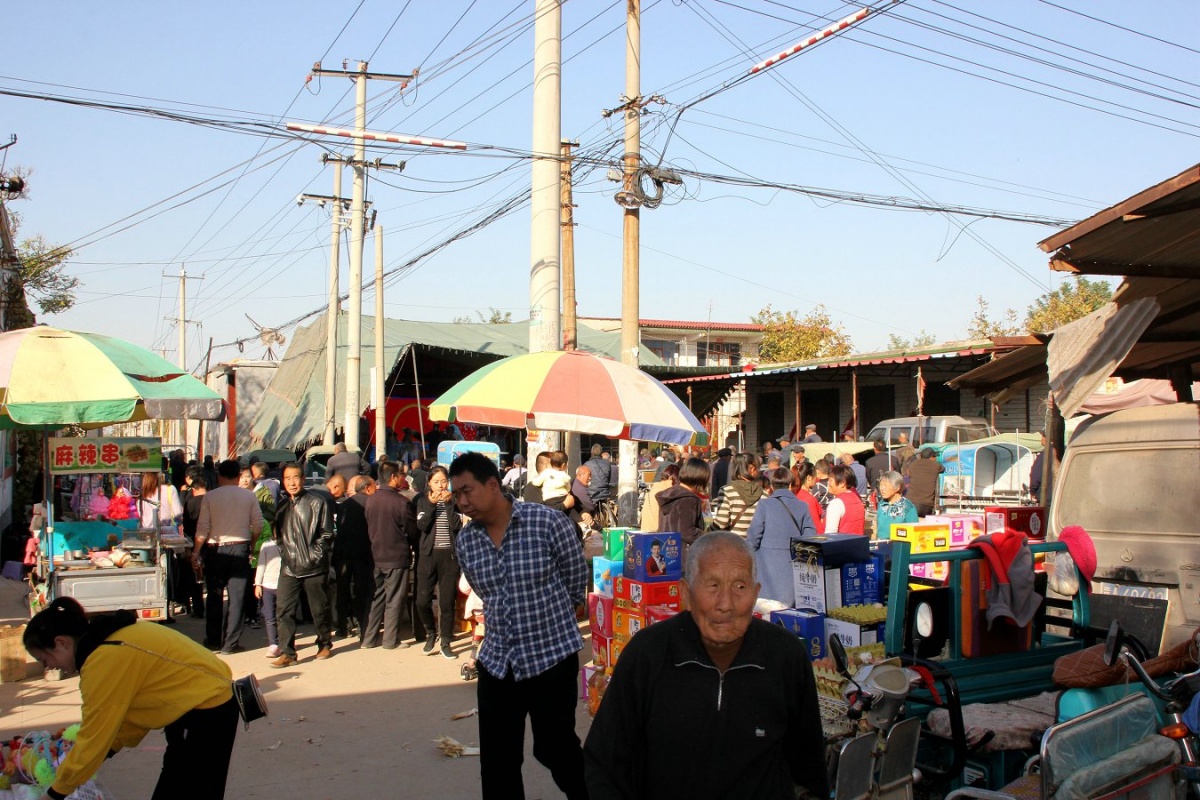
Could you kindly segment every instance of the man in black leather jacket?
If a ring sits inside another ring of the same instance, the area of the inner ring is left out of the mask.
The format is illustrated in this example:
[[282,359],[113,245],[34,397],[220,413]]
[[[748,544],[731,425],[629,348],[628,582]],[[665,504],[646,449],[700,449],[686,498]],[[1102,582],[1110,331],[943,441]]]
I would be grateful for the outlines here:
[[305,492],[303,474],[298,464],[291,463],[283,468],[283,492],[278,502],[273,533],[279,548],[282,564],[277,591],[277,610],[279,642],[284,654],[270,663],[273,668],[287,667],[298,663],[295,645],[296,612],[302,589],[307,596],[317,632],[317,659],[328,659],[332,653],[332,623],[327,583],[334,536],[333,519],[329,505],[321,496]]

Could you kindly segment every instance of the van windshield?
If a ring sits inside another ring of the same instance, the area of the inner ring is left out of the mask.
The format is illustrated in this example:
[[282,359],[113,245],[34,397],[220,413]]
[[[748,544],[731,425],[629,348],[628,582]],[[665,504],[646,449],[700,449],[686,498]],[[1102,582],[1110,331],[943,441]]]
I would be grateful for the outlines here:
[[1197,532],[1200,528],[1200,493],[1192,491],[1174,493],[1168,498],[1163,496],[1164,487],[1175,480],[1164,476],[1196,476],[1198,451],[1193,447],[1164,449],[1155,448],[1113,451],[1080,451],[1069,455],[1069,483],[1064,483],[1056,501],[1055,516],[1060,525],[1080,525],[1094,536],[1099,532],[1111,532],[1124,534]]

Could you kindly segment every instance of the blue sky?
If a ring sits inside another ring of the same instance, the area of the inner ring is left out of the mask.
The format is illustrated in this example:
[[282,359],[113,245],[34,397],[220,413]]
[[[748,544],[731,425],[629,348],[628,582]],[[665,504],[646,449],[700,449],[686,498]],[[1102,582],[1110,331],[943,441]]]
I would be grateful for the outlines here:
[[[306,2],[283,3],[23,3],[7,10],[10,36],[0,57],[0,90],[138,106],[240,124],[239,131],[0,94],[0,138],[17,134],[5,165],[33,168],[29,198],[9,205],[23,216],[22,234],[79,246],[69,271],[82,279],[77,307],[42,322],[118,335],[176,357],[177,280],[180,264],[205,279],[189,284],[188,362],[196,367],[211,336],[216,361],[239,355],[228,343],[255,334],[247,315],[265,326],[279,326],[323,306],[327,291],[329,220],[326,210],[294,202],[299,192],[330,193],[333,175],[319,156],[347,145],[251,135],[286,120],[348,124],[354,98],[347,81],[329,78],[303,83],[314,60],[333,68],[365,58],[379,72],[423,74],[402,93],[384,81],[369,84],[369,128],[497,146],[464,154],[372,147],[367,156],[408,162],[404,173],[373,175],[367,191],[386,233],[386,267],[394,270],[529,186],[532,30],[533,0]],[[642,93],[664,96],[644,119],[645,157],[677,168],[754,181],[1078,221],[1194,164],[1200,125],[1199,5],[1179,0],[1143,2],[911,0],[686,110],[667,134],[680,108],[855,7],[811,0],[644,0]],[[994,310],[1021,309],[1062,281],[1035,245],[1057,227],[957,216],[968,232],[942,213],[892,210],[689,177],[658,209],[642,211],[642,317],[745,322],[767,303],[804,314],[823,303],[864,352],[925,329],[945,341],[963,336],[980,294]],[[389,317],[441,321],[493,307],[527,316],[530,214],[527,205],[392,278],[384,295]],[[621,138],[619,117],[602,118],[624,91],[623,1],[569,0],[563,4],[563,133],[596,154]],[[601,166],[576,184],[578,298],[581,315],[619,316],[621,213]]]

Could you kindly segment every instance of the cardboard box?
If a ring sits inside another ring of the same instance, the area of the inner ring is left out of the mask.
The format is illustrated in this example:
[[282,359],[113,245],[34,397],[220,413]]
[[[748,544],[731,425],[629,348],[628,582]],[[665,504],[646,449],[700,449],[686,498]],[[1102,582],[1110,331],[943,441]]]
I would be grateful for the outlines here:
[[881,625],[877,623],[863,624],[827,618],[825,620],[825,631],[826,639],[831,636],[836,636],[846,648],[875,644],[882,640],[880,636]]
[[827,568],[820,559],[816,558],[804,561],[792,561],[795,599],[796,608],[809,609],[823,614],[834,608],[843,606],[841,596],[841,572],[840,567]]
[[624,576],[635,580],[648,582],[677,581],[682,578],[682,541],[679,533],[671,532],[649,533],[633,531],[627,531],[625,535]]
[[27,676],[27,669],[26,652],[21,641],[26,625],[14,626],[0,626],[0,683],[9,683],[24,680]]
[[618,576],[614,581],[613,589],[615,608],[643,609],[649,606],[662,605],[678,609],[681,608],[681,585],[678,580],[665,582],[649,582],[636,580],[623,576]]
[[623,570],[623,562],[611,560],[600,557],[594,557],[592,561],[593,569],[593,587],[594,591],[604,596],[613,597],[613,582],[615,577],[621,575]]
[[825,625],[825,618],[823,614],[803,610],[791,609],[771,611],[770,622],[780,625],[791,632],[804,641],[810,658],[814,661],[824,657],[826,648]]
[[941,581],[945,581],[949,576],[949,562],[935,562],[915,564],[910,564],[910,576],[917,577]]
[[925,518],[925,522],[944,522],[950,526],[950,548],[953,550],[966,548],[971,541],[985,532],[985,518],[983,514],[948,514],[939,516],[929,516]]
[[679,607],[672,607],[665,605],[653,605],[645,608],[646,622],[647,626],[664,621],[680,613]]
[[1032,539],[1045,539],[1047,532],[1045,507],[1028,506],[1026,507],[985,507],[984,512],[986,534],[1005,532],[1022,533]]
[[581,689],[580,700],[586,702],[588,699],[588,695],[590,687],[590,682],[593,676],[605,668],[601,666],[585,665],[580,672],[580,685]]
[[625,528],[606,528],[603,532],[603,536],[605,544],[605,558],[615,561],[624,562],[625,542],[625,534],[633,529]]
[[593,631],[591,635],[592,659],[593,664],[602,667],[611,666],[611,647],[612,641],[611,637],[604,636],[600,635]]
[[1028,651],[1033,641],[1032,631],[1033,623],[1020,628],[1008,621],[997,619],[989,631],[986,613],[988,607],[987,594],[993,579],[990,568],[985,560],[978,559],[960,562],[960,607],[961,629],[960,644],[962,657],[969,658],[990,656],[1004,653]]
[[941,522],[918,522],[893,525],[891,536],[893,541],[903,541],[908,543],[912,554],[950,551],[950,528],[949,524]]
[[588,594],[589,620],[591,632],[606,637],[612,637],[614,628],[614,599],[595,592]]
[[626,643],[614,640],[610,646],[610,662],[609,667],[614,667],[617,663]]
[[647,625],[647,619],[645,611],[640,609],[615,609],[613,619],[613,640],[625,644],[637,633]]
[[808,557],[809,552],[814,548],[818,550],[823,561],[829,567],[838,567],[845,563],[864,562],[870,558],[868,537],[855,534],[824,534],[791,539],[792,561]]
[[863,584],[863,604],[869,604],[885,602],[887,598],[884,596],[885,574],[884,560],[881,556],[876,555],[864,563]]

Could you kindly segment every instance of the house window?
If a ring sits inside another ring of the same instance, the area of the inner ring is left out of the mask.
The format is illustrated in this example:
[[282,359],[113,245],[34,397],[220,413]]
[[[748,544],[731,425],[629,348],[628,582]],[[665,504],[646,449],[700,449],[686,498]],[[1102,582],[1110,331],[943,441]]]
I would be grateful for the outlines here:
[[702,339],[697,343],[698,358],[697,362],[699,366],[726,366],[735,367],[741,365],[741,344],[737,342],[708,342]]
[[642,344],[661,358],[665,364],[672,365],[677,364],[679,352],[679,344],[673,341],[657,339],[643,339]]

